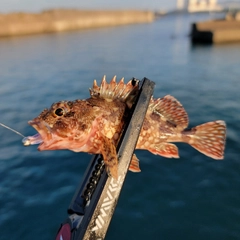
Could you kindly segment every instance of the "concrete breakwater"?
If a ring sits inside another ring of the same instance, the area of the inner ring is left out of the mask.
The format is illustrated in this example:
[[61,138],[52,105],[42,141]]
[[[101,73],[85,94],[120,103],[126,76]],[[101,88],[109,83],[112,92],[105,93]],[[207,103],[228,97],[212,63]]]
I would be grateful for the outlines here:
[[44,11],[40,13],[18,13],[0,14],[0,37],[5,37],[19,35],[34,34],[65,31],[83,29],[102,27],[109,26],[114,26],[127,24],[144,23],[152,22],[154,19],[154,13],[149,11],[125,10],[108,11],[80,10],[58,9],[54,10],[50,10]]
[[236,42],[240,42],[240,21],[238,20],[214,20],[210,21],[200,22],[192,24],[191,35],[191,39],[193,43],[207,43],[205,44],[214,43],[225,43]]

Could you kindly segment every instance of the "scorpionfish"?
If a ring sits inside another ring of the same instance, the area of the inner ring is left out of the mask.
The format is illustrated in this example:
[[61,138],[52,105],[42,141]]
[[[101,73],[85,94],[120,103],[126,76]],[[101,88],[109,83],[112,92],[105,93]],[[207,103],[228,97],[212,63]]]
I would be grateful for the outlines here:
[[[77,152],[87,152],[93,154],[102,154],[106,168],[109,174],[117,180],[118,174],[118,160],[116,150],[116,145],[120,137],[126,116],[126,112],[133,104],[139,89],[139,82],[130,80],[126,85],[123,78],[117,83],[115,75],[108,84],[104,75],[100,86],[98,86],[96,80],[94,80],[93,86],[90,90],[90,98],[84,100],[66,101],[62,101],[55,103],[48,109],[43,110],[38,116],[28,123],[38,131],[37,135],[26,137],[23,141],[24,145],[40,144],[38,150],[45,150],[68,149]],[[214,159],[223,159],[226,135],[226,125],[224,121],[220,120],[205,123],[192,128],[188,129],[188,116],[181,103],[172,96],[168,95],[157,99],[151,98],[138,140],[136,149],[140,149],[147,150],[154,154],[169,158],[179,158],[178,149],[172,142],[183,142],[189,144],[200,152]],[[134,153],[128,170],[135,172],[140,172],[139,161]]]

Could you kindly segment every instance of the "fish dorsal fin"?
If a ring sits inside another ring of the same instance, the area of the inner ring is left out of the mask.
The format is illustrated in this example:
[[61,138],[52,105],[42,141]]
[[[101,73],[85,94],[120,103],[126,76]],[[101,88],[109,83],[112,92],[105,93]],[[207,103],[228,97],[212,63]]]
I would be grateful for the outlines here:
[[120,79],[120,80],[117,84],[116,80],[116,76],[114,76],[110,82],[111,83],[107,83],[106,78],[106,76],[104,75],[100,86],[98,86],[96,80],[94,80],[93,85],[93,87],[89,89],[91,97],[96,98],[113,99],[111,100],[117,99],[131,105],[130,101],[132,103],[136,94],[139,89],[139,81],[135,79],[130,80],[126,85],[124,82],[124,78]]
[[179,130],[187,128],[188,124],[188,116],[185,110],[180,102],[173,97],[169,95],[164,96],[166,97],[156,99],[156,100],[152,98],[149,106],[151,110],[155,113],[156,113],[166,120],[176,125],[179,129]]

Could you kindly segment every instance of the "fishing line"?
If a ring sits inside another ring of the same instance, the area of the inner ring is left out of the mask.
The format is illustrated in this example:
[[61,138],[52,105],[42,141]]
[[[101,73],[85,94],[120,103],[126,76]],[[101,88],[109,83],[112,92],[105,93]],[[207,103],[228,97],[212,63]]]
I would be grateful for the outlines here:
[[0,124],[2,127],[7,128],[7,129],[12,131],[21,136],[25,138],[25,136],[19,132],[7,126],[0,122]]

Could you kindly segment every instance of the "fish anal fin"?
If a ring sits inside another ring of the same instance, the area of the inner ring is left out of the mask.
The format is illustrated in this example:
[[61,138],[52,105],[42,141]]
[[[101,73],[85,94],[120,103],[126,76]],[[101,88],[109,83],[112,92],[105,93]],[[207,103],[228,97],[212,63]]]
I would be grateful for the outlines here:
[[114,145],[112,140],[104,136],[102,136],[101,139],[101,152],[103,156],[103,157],[107,172],[115,179],[118,179],[118,160],[115,145]]
[[226,137],[226,125],[224,121],[220,120],[216,121],[210,122],[203,124],[202,124],[196,127],[191,130],[193,132],[188,143],[197,150],[205,155],[214,159],[223,159],[224,157],[224,153]]
[[157,144],[154,144],[156,145],[152,148],[147,149],[152,153],[156,155],[160,155],[164,157],[171,158],[179,158],[178,149],[176,145],[169,143],[161,143]]
[[136,172],[141,172],[141,170],[139,166],[139,160],[135,154],[133,154],[131,162],[129,166],[129,171]]
[[188,115],[181,103],[173,97],[169,95],[166,96],[155,100],[153,98],[151,101],[150,106],[154,112],[158,114],[164,119],[170,123],[174,124],[180,130],[187,128],[189,120],[188,119]]

